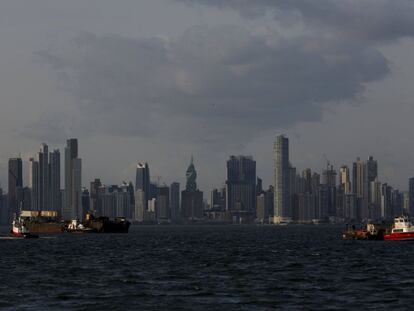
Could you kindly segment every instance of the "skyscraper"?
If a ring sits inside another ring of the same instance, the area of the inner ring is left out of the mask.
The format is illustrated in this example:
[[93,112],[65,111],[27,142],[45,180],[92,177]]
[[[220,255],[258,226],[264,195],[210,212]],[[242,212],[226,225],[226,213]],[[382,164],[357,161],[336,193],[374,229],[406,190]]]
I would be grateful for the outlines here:
[[252,157],[242,156],[231,156],[227,163],[227,179],[226,183],[227,187],[227,192],[226,196],[227,200],[227,210],[237,210],[255,213],[256,203],[256,163]]
[[96,214],[102,216],[102,209],[100,204],[99,195],[99,189],[102,185],[101,180],[99,179],[95,179],[94,181],[90,183],[90,189],[91,207],[92,211]]
[[289,183],[290,179],[289,177],[290,172],[289,163],[289,139],[281,135],[276,138],[274,145],[274,223],[279,223],[285,221],[290,221],[292,216],[290,200],[290,187]]
[[348,167],[347,166],[343,166],[340,168],[339,175],[339,183],[342,187],[344,191],[344,194],[350,194],[352,191],[351,187],[350,172]]
[[65,149],[65,200],[66,204],[62,209],[62,218],[66,220],[75,219],[81,220],[83,218],[82,211],[82,193],[81,176],[82,170],[81,159],[78,158],[78,143],[77,139],[67,139],[67,145]]
[[170,190],[168,186],[166,185],[161,185],[163,186],[158,186],[158,188],[156,200],[157,204],[156,209],[156,218],[159,223],[167,222],[169,221],[171,216],[169,215],[171,214],[170,209],[170,199],[169,201],[170,194]]
[[181,211],[182,217],[184,221],[189,221],[198,220],[202,219],[204,215],[203,206],[203,192],[198,190],[196,181],[197,177],[197,173],[194,165],[193,158],[191,158],[191,162],[186,172],[186,190],[182,191],[181,202]]
[[54,151],[50,153],[49,158],[50,164],[49,162],[50,182],[49,194],[50,200],[50,209],[54,211],[61,211],[61,200],[60,196],[61,196],[60,192],[61,184],[61,173],[60,168],[61,162],[60,157],[60,153],[59,149],[55,149]]
[[413,177],[409,179],[409,200],[409,216],[414,217],[414,177]]
[[175,223],[180,221],[180,184],[177,182],[173,182],[170,186],[170,203],[171,217],[171,221]]
[[41,146],[41,150],[38,154],[39,164],[39,171],[38,178],[39,176],[38,207],[41,210],[49,210],[49,157],[48,146],[44,142]]
[[32,202],[31,207],[32,210],[39,210],[39,162],[34,159],[35,158],[30,158],[29,161],[29,187],[31,191],[31,198]]
[[367,182],[370,183],[374,181],[378,176],[378,164],[376,160],[374,160],[372,156],[369,156],[369,157],[366,163],[367,177]]
[[136,172],[136,176],[135,191],[140,190],[144,191],[144,209],[146,212],[148,205],[148,199],[149,201],[151,195],[150,190],[150,178],[149,165],[146,163],[138,163],[137,165]]
[[9,225],[10,223],[8,217],[8,206],[7,194],[6,196],[3,192],[3,190],[0,186],[0,225]]
[[8,164],[8,191],[9,213],[8,217],[9,221],[13,215],[18,213],[20,206],[21,198],[19,198],[19,191],[20,193],[23,186],[22,171],[22,162],[21,158],[10,158]]
[[368,187],[367,168],[366,164],[357,157],[357,161],[353,163],[353,178],[352,182],[353,192],[356,197],[356,202],[358,214],[360,219],[366,219],[369,217],[368,202]]

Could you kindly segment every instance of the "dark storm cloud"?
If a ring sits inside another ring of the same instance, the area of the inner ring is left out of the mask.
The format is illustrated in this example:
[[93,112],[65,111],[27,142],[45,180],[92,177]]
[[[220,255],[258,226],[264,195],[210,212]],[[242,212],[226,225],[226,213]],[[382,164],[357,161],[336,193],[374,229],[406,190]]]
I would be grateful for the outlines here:
[[226,9],[234,9],[246,18],[255,18],[270,14],[278,21],[291,23],[298,22],[303,22],[308,31],[310,27],[326,33],[333,33],[348,36],[350,40],[379,41],[387,41],[414,35],[414,2],[410,0],[322,0],[315,1],[303,0],[225,0],[175,0],[191,5],[199,4]]
[[210,144],[236,139],[241,142],[249,139],[262,130],[283,126],[287,127],[301,121],[320,120],[323,104],[351,100],[363,91],[366,83],[382,79],[389,71],[387,61],[379,51],[366,45],[317,35],[270,38],[252,34],[243,27],[233,26],[200,27],[191,28],[178,38],[149,38],[133,39],[116,35],[98,36],[88,33],[81,34],[66,44],[56,46],[38,53],[39,57],[51,65],[58,74],[61,88],[67,91],[76,98],[78,112],[82,117],[78,123],[69,126],[88,131],[101,131],[126,136],[139,136],[158,135]]

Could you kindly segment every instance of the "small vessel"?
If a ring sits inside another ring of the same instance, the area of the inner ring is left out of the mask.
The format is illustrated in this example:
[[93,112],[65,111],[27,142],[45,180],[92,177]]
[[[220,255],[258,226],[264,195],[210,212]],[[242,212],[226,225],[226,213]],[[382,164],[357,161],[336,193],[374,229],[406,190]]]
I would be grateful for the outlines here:
[[91,228],[85,227],[82,223],[78,223],[78,221],[76,220],[72,220],[70,224],[67,227],[66,231],[70,233],[90,233],[95,231]]
[[38,238],[38,236],[30,233],[29,231],[22,220],[20,219],[14,219],[12,223],[12,225],[11,234],[16,237],[29,238]]
[[414,228],[413,224],[409,221],[408,217],[402,216],[400,217],[396,217],[394,220],[394,224],[392,228],[391,232],[384,235],[384,240],[402,240],[400,241],[414,240]]
[[384,225],[380,224],[378,224],[368,223],[365,229],[356,229],[355,225],[352,225],[352,227],[343,232],[342,237],[343,240],[382,240],[384,239],[385,229]]

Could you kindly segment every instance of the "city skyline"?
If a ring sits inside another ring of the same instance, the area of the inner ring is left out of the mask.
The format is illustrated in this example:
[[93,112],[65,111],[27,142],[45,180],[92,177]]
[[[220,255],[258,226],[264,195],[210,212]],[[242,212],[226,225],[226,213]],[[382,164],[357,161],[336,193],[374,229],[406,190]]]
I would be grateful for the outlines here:
[[[413,178],[408,179],[409,191],[401,190],[381,179],[379,173],[380,163],[371,155],[365,161],[358,157],[352,162],[352,168],[345,165],[336,168],[326,157],[326,166],[320,172],[308,168],[301,170],[290,159],[290,139],[284,134],[275,137],[273,146],[274,160],[273,164],[274,178],[273,183],[266,190],[261,177],[257,175],[256,160],[250,155],[230,155],[226,163],[226,178],[220,186],[208,189],[209,195],[200,190],[197,184],[197,171],[193,156],[185,173],[186,183],[180,197],[180,182],[175,181],[171,183],[171,188],[158,177],[151,177],[149,162],[137,162],[135,182],[124,180],[119,183],[104,183],[99,175],[89,182],[89,190],[82,182],[83,171],[82,160],[79,156],[79,147],[77,138],[68,138],[64,153],[64,161],[61,161],[59,148],[49,152],[49,146],[43,142],[36,158],[30,158],[28,162],[29,178],[27,183],[23,182],[23,162],[21,158],[10,158],[8,166],[8,194],[3,191],[1,209],[2,223],[20,210],[39,210],[56,211],[64,220],[77,219],[81,220],[91,211],[94,215],[113,217],[123,217],[139,223],[170,223],[181,224],[205,221],[240,223],[310,223],[322,221],[334,222],[389,219],[397,215],[413,213]],[[62,163],[64,167],[64,177],[60,174]],[[65,180],[62,187],[60,179]],[[3,216],[6,209],[8,216]]]
[[[33,183],[31,177],[33,173],[31,170],[32,165],[31,163],[32,159],[38,166],[36,170],[40,170],[39,157],[43,159],[43,147],[48,153],[47,161],[53,162],[53,158],[57,157],[61,163],[58,169],[58,173],[54,173],[54,184],[56,184],[56,179],[59,175],[59,185],[65,183],[64,174],[60,174],[65,170],[64,158],[61,159],[60,150],[63,149],[63,155],[68,145],[53,145],[53,148],[50,148],[50,144],[43,142],[38,144],[38,150],[40,145],[40,151],[34,151],[27,153],[24,157],[19,152],[17,157],[12,156],[7,159],[22,159],[22,180],[24,185],[29,186]],[[137,179],[137,167],[144,165],[148,166],[149,162],[138,160],[133,164],[133,170],[124,175],[125,177],[118,179],[114,177],[106,178],[104,170],[100,176],[92,175],[87,169],[82,171],[82,182],[81,187],[89,187],[90,183],[97,177],[106,184],[115,184],[123,181],[136,183]],[[328,161],[333,167],[338,175],[338,181],[341,177],[341,168],[346,167],[351,175],[356,173],[352,173],[352,168],[353,164],[367,160],[368,162],[376,157],[369,153],[365,157],[357,156],[348,160],[346,163],[337,164],[336,159],[328,159],[323,151],[321,154],[322,160],[321,166],[315,168],[307,166],[302,167],[294,166],[300,171],[308,170],[322,172],[326,167]],[[185,188],[186,180],[186,174],[182,173],[176,176],[171,176],[167,177],[162,175],[160,168],[150,162],[155,172],[150,174],[150,180],[158,184],[169,184],[179,181]],[[257,173],[257,177],[260,177],[264,186],[270,185],[274,186],[275,182],[275,175],[274,171],[275,159],[275,145],[273,145],[269,152],[273,158],[270,164],[257,163],[257,166],[262,168],[263,171],[267,171],[271,168],[270,177],[265,180],[267,174],[263,174]],[[224,164],[220,168],[223,179],[217,183],[210,184],[203,182],[203,178],[199,179],[204,186],[200,189],[209,191],[211,189],[225,185],[226,173],[226,161],[228,161],[228,157],[251,157],[256,159],[252,152],[249,154],[231,154],[226,156],[223,162]],[[277,137],[286,137],[289,141],[288,145],[289,151],[289,164],[296,163],[294,159],[298,158],[296,154],[291,151],[291,139],[284,134],[274,136]],[[408,174],[406,184],[402,183],[402,187],[398,186],[399,184],[394,185],[403,191],[408,191],[410,186],[408,180],[412,177]],[[0,183],[0,188],[7,189],[8,184],[7,179],[7,170],[3,173],[0,172],[0,176],[4,175],[5,182]],[[382,172],[375,166],[376,176],[380,175],[382,180],[387,182],[388,184],[392,184],[387,177],[381,174]],[[367,183],[374,181],[371,177]],[[181,169],[186,168],[185,162]],[[52,200],[51,194],[49,194],[49,200]],[[374,166],[379,160],[376,158]],[[352,187],[356,187],[355,183],[352,183]],[[79,143],[79,138],[74,139]],[[293,146],[296,144],[293,139]],[[194,158],[191,154],[190,159]],[[290,157],[292,153],[292,161]],[[357,190],[353,189],[354,193]],[[91,176],[90,178],[84,176]],[[354,177],[349,179],[353,180]],[[82,149],[85,147],[82,145]]]

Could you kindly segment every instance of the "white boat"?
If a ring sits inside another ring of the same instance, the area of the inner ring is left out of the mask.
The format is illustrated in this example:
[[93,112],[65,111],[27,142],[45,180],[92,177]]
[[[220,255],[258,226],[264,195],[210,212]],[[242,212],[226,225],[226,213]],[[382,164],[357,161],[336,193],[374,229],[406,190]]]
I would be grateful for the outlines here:
[[394,220],[394,224],[392,229],[390,233],[384,235],[384,240],[414,240],[414,225],[409,221],[408,217],[403,216],[401,217],[396,217]]

